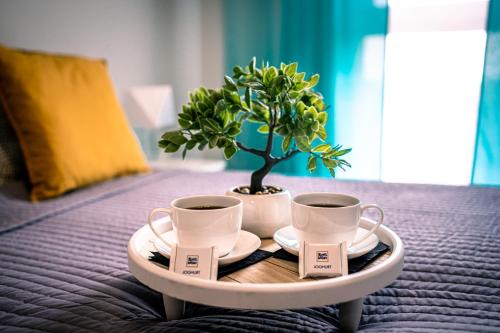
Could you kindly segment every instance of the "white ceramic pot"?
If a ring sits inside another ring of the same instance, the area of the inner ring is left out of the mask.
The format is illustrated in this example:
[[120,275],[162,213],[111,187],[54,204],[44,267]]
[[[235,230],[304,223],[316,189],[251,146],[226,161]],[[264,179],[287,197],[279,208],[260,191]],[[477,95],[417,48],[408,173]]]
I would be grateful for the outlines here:
[[291,224],[291,196],[289,191],[284,188],[282,192],[271,194],[257,195],[247,194],[243,194],[233,191],[240,186],[235,186],[227,191],[226,195],[237,197],[243,201],[243,214],[242,229],[255,234],[261,238],[271,238],[277,230]]

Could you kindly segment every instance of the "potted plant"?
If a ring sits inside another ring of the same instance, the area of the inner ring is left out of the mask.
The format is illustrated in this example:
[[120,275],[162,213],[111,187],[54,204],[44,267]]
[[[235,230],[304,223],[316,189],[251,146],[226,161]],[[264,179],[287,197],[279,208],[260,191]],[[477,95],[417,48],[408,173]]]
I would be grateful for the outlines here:
[[[300,152],[309,154],[307,169],[313,173],[319,160],[334,177],[337,166],[343,169],[351,165],[340,157],[346,154],[351,150],[326,143],[327,133],[324,127],[327,121],[326,105],[321,94],[313,90],[319,79],[319,75],[315,74],[307,78],[305,72],[297,72],[298,63],[282,64],[279,68],[265,64],[258,68],[254,57],[245,68],[238,66],[234,67],[232,77],[224,76],[225,83],[221,89],[207,89],[202,87],[190,93],[188,103],[183,106],[177,118],[181,129],[164,133],[158,145],[168,153],[177,152],[182,146],[182,158],[189,151],[196,147],[200,150],[218,148],[223,150],[226,159],[230,159],[240,150],[259,156],[263,161],[262,167],[252,173],[249,185],[237,186],[229,190],[228,194],[238,196],[244,201],[243,228],[256,234],[261,237],[271,237],[277,229],[290,223],[290,193],[281,187],[264,185],[263,180],[273,167],[291,158]],[[237,140],[243,125],[246,121],[259,123],[258,132],[267,135],[266,147],[250,147]],[[283,152],[281,156],[275,156],[271,153],[275,136],[282,136],[281,148]]]

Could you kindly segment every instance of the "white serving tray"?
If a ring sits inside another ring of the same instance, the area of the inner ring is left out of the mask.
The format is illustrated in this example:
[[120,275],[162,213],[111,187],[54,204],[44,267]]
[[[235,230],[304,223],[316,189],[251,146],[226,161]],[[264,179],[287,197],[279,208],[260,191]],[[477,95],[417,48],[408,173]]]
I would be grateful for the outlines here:
[[[380,240],[391,247],[391,254],[384,260],[356,273],[341,277],[289,283],[235,283],[219,281],[211,281],[187,277],[170,271],[148,260],[155,237],[147,224],[133,234],[128,245],[128,262],[131,273],[140,281],[151,288],[163,294],[165,309],[168,320],[177,319],[183,315],[184,301],[214,306],[230,308],[271,310],[313,307],[340,303],[340,323],[342,328],[352,330],[357,328],[361,314],[363,297],[380,289],[390,284],[398,277],[402,270],[404,257],[404,246],[397,234],[384,225],[380,226],[376,233]],[[160,232],[165,232],[171,229],[171,223],[167,218],[156,221]],[[360,224],[368,229],[373,222],[366,220],[362,220]]]

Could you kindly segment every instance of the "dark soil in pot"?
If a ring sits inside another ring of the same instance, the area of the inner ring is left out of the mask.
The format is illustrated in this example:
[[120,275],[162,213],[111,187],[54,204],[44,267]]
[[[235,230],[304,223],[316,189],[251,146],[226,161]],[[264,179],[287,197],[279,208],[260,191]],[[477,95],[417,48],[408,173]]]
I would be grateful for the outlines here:
[[[274,194],[283,192],[284,190],[280,187],[268,185],[264,185],[262,191],[257,191],[254,195],[259,195]],[[242,186],[234,189],[235,190],[233,191],[241,194],[249,194],[250,196],[250,186]]]

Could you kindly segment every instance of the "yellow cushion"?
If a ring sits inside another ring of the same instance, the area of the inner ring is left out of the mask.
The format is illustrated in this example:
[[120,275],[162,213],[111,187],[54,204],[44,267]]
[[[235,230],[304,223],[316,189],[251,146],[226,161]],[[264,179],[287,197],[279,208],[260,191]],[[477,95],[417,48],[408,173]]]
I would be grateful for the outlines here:
[[8,117],[18,136],[26,163],[32,187],[31,198],[35,201],[59,195],[69,190],[121,175],[150,170],[139,145],[129,126],[115,95],[105,62],[79,57],[9,49],[0,45],[0,97]]

